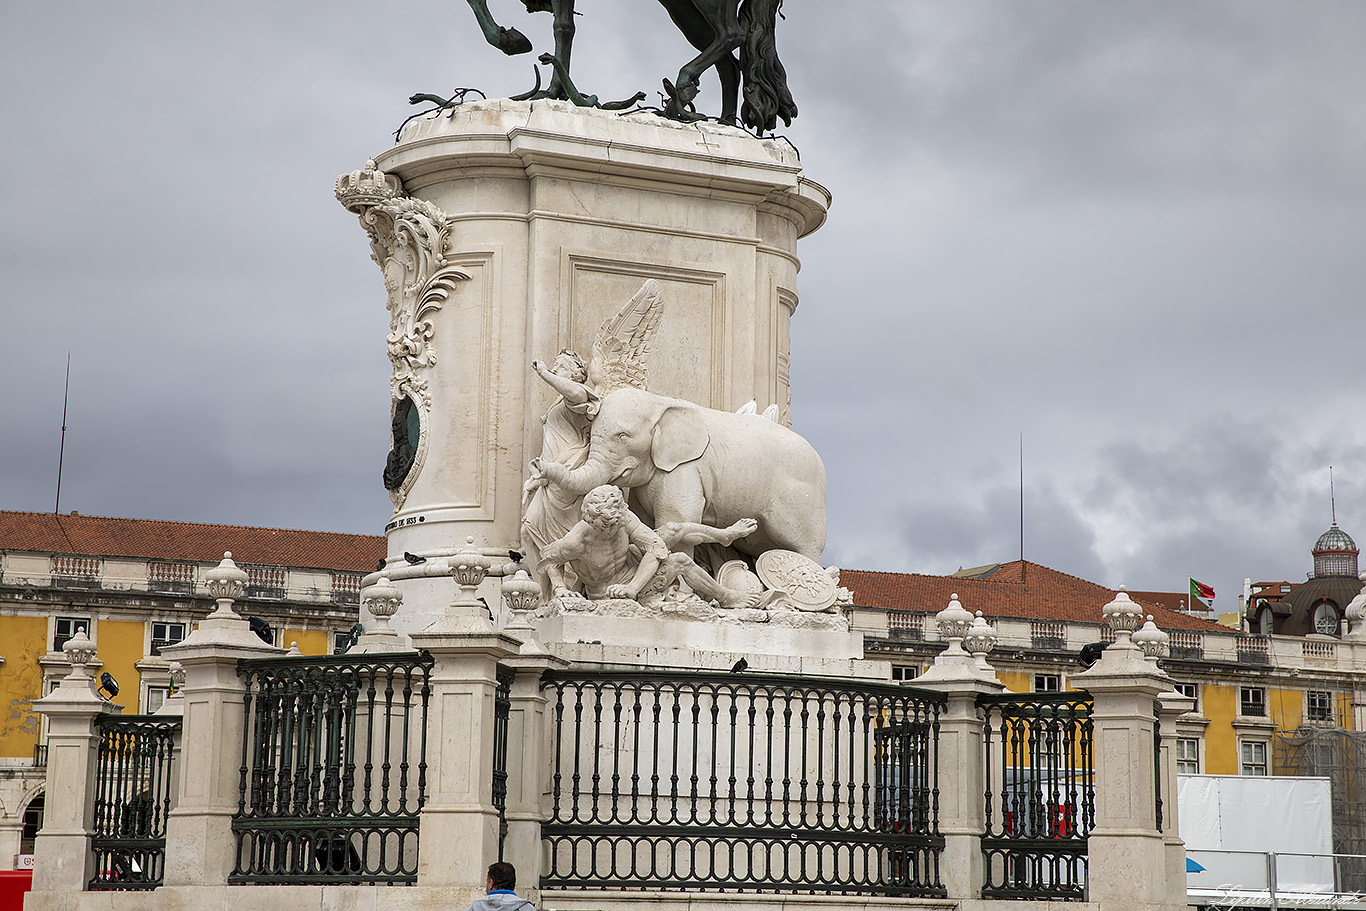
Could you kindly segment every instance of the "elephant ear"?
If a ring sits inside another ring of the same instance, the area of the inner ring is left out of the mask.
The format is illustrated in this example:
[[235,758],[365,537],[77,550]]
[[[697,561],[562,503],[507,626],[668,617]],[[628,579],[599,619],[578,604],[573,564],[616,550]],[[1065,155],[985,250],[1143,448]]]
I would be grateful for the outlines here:
[[671,471],[681,464],[700,458],[709,444],[710,438],[698,409],[689,407],[673,406],[664,409],[652,432],[651,455],[655,466],[662,471]]

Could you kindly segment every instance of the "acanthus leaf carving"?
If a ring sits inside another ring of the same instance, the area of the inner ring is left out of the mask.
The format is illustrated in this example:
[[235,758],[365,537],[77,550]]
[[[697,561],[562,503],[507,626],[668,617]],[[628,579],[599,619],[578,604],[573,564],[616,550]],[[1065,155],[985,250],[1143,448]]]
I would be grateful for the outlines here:
[[432,342],[436,330],[431,316],[440,311],[458,282],[470,279],[470,275],[450,261],[452,225],[447,215],[433,203],[406,195],[398,178],[380,171],[371,160],[364,169],[338,178],[336,196],[344,206],[356,214],[369,239],[373,261],[379,266],[384,280],[391,326],[385,342],[392,367],[391,396],[394,408],[407,397],[419,408],[419,440],[412,464],[403,481],[389,492],[396,508],[400,507],[420,470],[427,450],[431,395],[425,371],[436,364],[437,358]]

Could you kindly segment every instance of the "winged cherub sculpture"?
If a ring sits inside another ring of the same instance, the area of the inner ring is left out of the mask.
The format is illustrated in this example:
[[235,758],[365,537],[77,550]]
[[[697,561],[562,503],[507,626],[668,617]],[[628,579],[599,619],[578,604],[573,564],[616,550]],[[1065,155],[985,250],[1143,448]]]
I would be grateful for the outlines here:
[[579,521],[583,495],[549,483],[544,468],[550,463],[569,471],[582,467],[589,455],[591,422],[600,408],[602,396],[615,389],[627,387],[646,389],[648,378],[646,364],[651,338],[662,314],[663,294],[658,282],[650,278],[617,313],[603,322],[594,339],[591,360],[586,364],[575,351],[563,349],[549,366],[539,360],[532,361],[533,371],[559,395],[544,416],[541,456],[531,461],[529,478],[524,487],[523,549],[529,554],[531,565],[537,565],[541,553],[551,543],[562,539]]

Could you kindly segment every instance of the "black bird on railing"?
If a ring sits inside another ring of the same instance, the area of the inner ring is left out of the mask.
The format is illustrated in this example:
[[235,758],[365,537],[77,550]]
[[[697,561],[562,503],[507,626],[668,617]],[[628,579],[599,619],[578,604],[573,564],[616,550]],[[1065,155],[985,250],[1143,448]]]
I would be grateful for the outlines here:
[[422,556],[405,551],[403,555],[406,562],[412,565],[417,565],[426,562],[426,558]]
[[739,673],[745,671],[748,667],[748,661],[742,656],[732,667],[730,670],[731,673]]
[[385,568],[386,564],[386,558],[380,558],[377,564],[376,571],[381,571]]

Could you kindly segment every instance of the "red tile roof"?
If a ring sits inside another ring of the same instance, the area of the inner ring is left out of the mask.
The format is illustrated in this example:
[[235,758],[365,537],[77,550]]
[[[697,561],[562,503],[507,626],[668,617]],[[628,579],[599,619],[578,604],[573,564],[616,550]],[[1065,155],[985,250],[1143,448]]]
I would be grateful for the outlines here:
[[[961,604],[969,611],[983,611],[983,616],[1101,623],[1101,608],[1115,597],[1116,591],[1029,561],[1007,562],[985,579],[855,570],[841,570],[840,584],[852,591],[856,605],[922,612],[938,612],[948,605],[952,593],[958,593]],[[1137,599],[1154,618],[1155,625],[1165,629],[1229,630],[1214,623],[1160,606],[1182,596],[1171,593],[1145,593],[1162,596],[1161,600],[1144,598],[1140,592]]]
[[235,562],[268,564],[345,571],[372,571],[386,551],[384,537],[337,533],[103,517],[0,511],[0,549],[6,550],[209,562],[218,562],[225,551],[232,551]]

